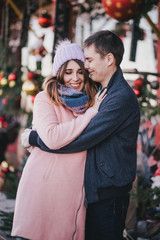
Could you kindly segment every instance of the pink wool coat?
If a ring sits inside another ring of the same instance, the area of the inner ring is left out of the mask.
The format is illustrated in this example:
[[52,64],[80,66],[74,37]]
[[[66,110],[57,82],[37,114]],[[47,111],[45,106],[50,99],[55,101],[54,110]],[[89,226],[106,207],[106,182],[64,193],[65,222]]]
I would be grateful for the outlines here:
[[[86,151],[78,153],[66,154],[55,154],[41,151],[38,147],[34,147],[31,153],[24,168],[22,176],[19,185],[17,193],[15,209],[12,232],[12,236],[18,236],[33,240],[84,240],[85,215],[84,198],[84,171],[86,156]],[[41,91],[35,98],[33,114],[33,126],[48,147],[52,149],[58,149],[69,143],[79,136],[89,123],[92,117],[96,115],[97,111],[93,108],[88,109],[86,113],[77,117],[69,110],[61,106],[57,106],[52,103],[44,91]]]

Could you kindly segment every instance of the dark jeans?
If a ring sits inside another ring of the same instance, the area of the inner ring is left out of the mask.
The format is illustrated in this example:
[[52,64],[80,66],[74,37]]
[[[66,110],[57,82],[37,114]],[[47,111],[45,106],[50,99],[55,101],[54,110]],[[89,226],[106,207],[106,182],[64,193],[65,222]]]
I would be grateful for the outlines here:
[[88,204],[87,210],[86,221],[86,227],[85,240],[124,240],[123,235],[123,231],[125,227],[125,220],[128,207],[129,203],[129,195],[125,197],[121,197],[113,199],[109,199],[101,201],[94,203]]

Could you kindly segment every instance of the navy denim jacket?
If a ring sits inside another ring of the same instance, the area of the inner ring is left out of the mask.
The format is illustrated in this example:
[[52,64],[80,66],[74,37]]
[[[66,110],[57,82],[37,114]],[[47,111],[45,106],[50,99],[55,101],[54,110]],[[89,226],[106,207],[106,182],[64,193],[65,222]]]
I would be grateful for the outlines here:
[[85,188],[87,203],[95,202],[108,197],[116,196],[130,190],[132,182],[134,181],[136,173],[136,158],[137,140],[140,118],[140,114],[139,105],[135,94],[124,78],[121,70],[119,67],[113,75],[108,85],[107,95],[102,102],[100,106],[97,114],[78,138],[68,145],[56,151],[49,149],[38,136],[37,132],[32,131],[30,135],[29,141],[31,145],[37,146],[43,150],[48,152],[65,153],[80,152],[88,149],[85,171]]

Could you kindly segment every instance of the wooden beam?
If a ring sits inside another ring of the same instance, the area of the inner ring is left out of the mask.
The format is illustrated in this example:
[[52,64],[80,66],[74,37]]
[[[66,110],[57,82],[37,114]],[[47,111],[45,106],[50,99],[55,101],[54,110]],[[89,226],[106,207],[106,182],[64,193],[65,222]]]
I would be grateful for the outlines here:
[[160,39],[160,31],[152,21],[150,17],[148,17],[150,16],[146,14],[144,17],[147,21],[156,35],[157,35],[158,39]]
[[8,0],[8,2],[12,8],[19,18],[20,19],[22,19],[22,13],[21,12],[12,0]]

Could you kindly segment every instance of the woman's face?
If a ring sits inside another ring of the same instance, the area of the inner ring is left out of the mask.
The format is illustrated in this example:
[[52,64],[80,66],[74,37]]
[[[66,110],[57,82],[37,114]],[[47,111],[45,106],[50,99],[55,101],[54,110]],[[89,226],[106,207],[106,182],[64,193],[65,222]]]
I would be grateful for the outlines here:
[[84,87],[84,76],[81,68],[74,60],[70,60],[67,65],[66,69],[64,73],[64,83],[65,85],[73,88],[79,91],[82,91]]

